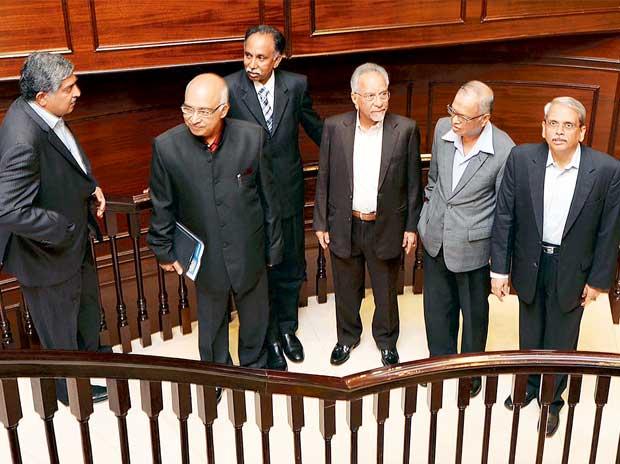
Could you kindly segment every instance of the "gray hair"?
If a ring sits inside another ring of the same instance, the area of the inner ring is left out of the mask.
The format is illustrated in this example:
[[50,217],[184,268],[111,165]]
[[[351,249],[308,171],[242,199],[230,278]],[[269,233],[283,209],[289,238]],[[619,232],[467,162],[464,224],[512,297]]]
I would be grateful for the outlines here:
[[352,92],[357,92],[359,87],[358,86],[360,77],[366,73],[375,72],[380,74],[384,79],[387,85],[389,86],[389,77],[387,71],[381,66],[374,63],[364,63],[356,68],[352,75],[350,83]]
[[74,65],[68,60],[61,55],[47,52],[37,52],[30,55],[25,61],[21,71],[19,83],[21,95],[27,101],[33,101],[39,92],[53,93],[59,89],[62,81],[70,76],[74,70]]
[[469,93],[473,93],[478,98],[479,104],[479,109],[482,114],[491,114],[493,109],[494,99],[494,94],[492,89],[486,84],[480,81],[474,80],[462,85],[459,90]]
[[585,125],[586,121],[586,109],[584,105],[579,101],[575,98],[566,96],[558,97],[555,98],[544,106],[544,116],[546,120],[548,113],[550,109],[553,105],[562,105],[568,107],[573,110],[577,113],[579,117],[579,121],[581,126]]

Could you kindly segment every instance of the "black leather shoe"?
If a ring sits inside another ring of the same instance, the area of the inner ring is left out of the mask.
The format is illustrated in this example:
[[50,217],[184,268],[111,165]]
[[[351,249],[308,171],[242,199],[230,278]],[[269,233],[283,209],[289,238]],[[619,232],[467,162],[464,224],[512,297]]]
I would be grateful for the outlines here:
[[330,363],[334,365],[340,365],[347,361],[350,357],[350,353],[359,343],[359,341],[352,345],[344,345],[337,343],[332,351],[330,359]]
[[96,385],[92,385],[91,387],[92,395],[92,399],[93,403],[97,403],[99,402],[106,401],[108,398],[107,388],[103,386]]
[[303,347],[300,341],[296,335],[292,333],[285,333],[281,335],[281,342],[284,352],[289,359],[294,362],[300,362],[304,360],[304,352]]
[[[527,391],[524,403],[521,408],[523,408],[529,405],[533,400],[537,398],[537,393]],[[511,396],[509,395],[504,402],[504,406],[509,410],[513,410],[513,404]]]
[[389,366],[394,365],[399,363],[399,355],[395,347],[391,349],[381,349],[380,351],[381,355],[381,359],[383,366]]
[[475,377],[471,379],[473,380],[472,381],[470,389],[470,398],[474,398],[475,397],[481,392],[482,388],[482,381],[480,377]]
[[545,432],[546,437],[552,437],[556,432],[559,426],[560,419],[559,416],[559,411],[555,412],[550,409],[548,413],[546,428],[546,434]]
[[283,353],[282,348],[279,342],[267,343],[267,368],[276,370],[287,371],[288,369],[288,365]]

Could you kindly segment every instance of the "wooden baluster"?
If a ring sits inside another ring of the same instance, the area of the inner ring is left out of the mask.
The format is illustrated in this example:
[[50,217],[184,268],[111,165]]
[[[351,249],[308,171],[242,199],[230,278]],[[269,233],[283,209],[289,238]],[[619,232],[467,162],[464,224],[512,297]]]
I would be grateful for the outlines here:
[[20,297],[22,312],[23,324],[27,342],[27,348],[33,349],[40,348],[40,344],[34,326],[29,309],[22,292],[20,291]]
[[245,392],[237,390],[227,390],[227,397],[229,418],[235,429],[235,439],[237,464],[244,464],[244,457],[243,434],[242,428],[247,419],[246,413]]
[[117,418],[122,464],[128,464],[130,461],[128,434],[126,418],[128,412],[131,407],[131,402],[128,381],[124,379],[106,379],[109,406],[110,410],[114,413]]
[[112,260],[116,297],[117,325],[123,353],[128,353],[132,351],[131,344],[131,337],[130,328],[127,315],[127,308],[124,301],[120,268],[116,239],[118,231],[118,225],[116,213],[106,213],[104,217],[105,219],[106,232],[109,238]]
[[411,452],[411,440],[412,418],[413,414],[416,412],[417,398],[417,384],[410,387],[406,387],[402,389],[401,405],[405,419],[403,455],[403,464],[409,464]]
[[184,275],[179,275],[178,290],[178,294],[179,298],[178,302],[179,320],[181,327],[181,331],[183,335],[188,334],[192,332],[191,325],[191,319],[188,295],[188,291]]
[[443,382],[437,382],[429,383],[427,389],[427,402],[431,413],[430,422],[428,457],[429,464],[435,463],[436,453],[437,425],[438,413],[442,406],[443,396]]
[[459,411],[458,416],[457,433],[456,444],[455,463],[460,464],[462,461],[464,428],[465,416],[465,411],[470,402],[470,394],[472,382],[471,378],[460,377],[458,382],[457,401],[457,406]]
[[325,253],[319,242],[318,251],[317,261],[316,280],[316,288],[317,302],[321,304],[327,302],[327,281],[326,260]]
[[179,421],[180,439],[182,462],[184,464],[189,464],[189,444],[187,420],[192,410],[190,385],[185,383],[172,383],[172,402],[173,410]]
[[255,415],[258,427],[261,432],[262,442],[262,452],[263,464],[270,464],[270,447],[269,434],[270,430],[273,426],[274,421],[273,414],[273,404],[272,395],[268,393],[261,393],[255,392]]
[[397,285],[397,293],[400,295],[404,294],[405,271],[405,260],[406,256],[405,251],[401,252],[401,261],[399,269]]
[[86,378],[67,378],[67,386],[71,413],[76,417],[80,425],[80,429],[82,448],[83,459],[84,463],[92,464],[93,460],[92,446],[90,436],[89,419],[93,411],[92,394],[91,389],[90,380]]
[[377,434],[376,457],[377,464],[382,464],[384,461],[384,429],[385,421],[389,416],[390,390],[375,394],[374,397],[373,411],[377,422]]
[[158,296],[159,300],[159,305],[158,309],[162,339],[165,341],[172,338],[172,323],[167,290],[166,291],[165,273],[161,267],[157,265],[158,284],[159,292]]
[[142,408],[149,418],[149,422],[151,439],[152,461],[154,463],[160,464],[162,461],[161,455],[160,440],[158,417],[163,408],[161,382],[140,380],[141,396],[141,400]]
[[349,401],[347,404],[347,421],[351,432],[350,457],[350,464],[358,464],[358,431],[362,424],[362,398]]
[[134,266],[137,295],[137,320],[139,333],[142,346],[145,347],[152,345],[150,322],[147,307],[147,302],[144,293],[144,283],[141,259],[140,242],[140,216],[138,212],[127,214],[127,220],[129,227],[129,233],[132,239]]
[[562,460],[562,464],[568,464],[568,463],[574,418],[575,406],[579,403],[582,383],[582,375],[574,374],[570,376],[568,400],[568,405],[567,422],[564,443]]
[[514,375],[513,380],[512,391],[511,395],[513,404],[513,415],[511,432],[511,436],[509,456],[509,463],[514,464],[516,455],[516,450],[518,435],[518,427],[521,407],[522,407],[525,401],[528,375]]
[[45,431],[49,457],[51,464],[59,464],[58,452],[56,439],[53,420],[55,413],[58,409],[56,393],[55,379],[37,378],[31,378],[31,387],[32,391],[34,408],[44,422]]
[[336,432],[336,402],[332,400],[319,400],[319,418],[320,430],[324,440],[325,446],[325,464],[331,464],[332,460],[331,445],[331,441]]
[[423,246],[420,240],[418,238],[415,254],[415,260],[413,273],[412,284],[413,293],[418,294],[422,293],[423,289],[424,276],[423,273]]
[[304,271],[304,278],[301,285],[299,293],[299,297],[298,306],[301,307],[307,307],[308,305],[308,288],[307,275]]
[[6,427],[11,454],[12,464],[21,464],[22,460],[19,440],[17,427],[20,419],[23,417],[22,412],[17,379],[6,379],[0,379],[0,422]]
[[90,239],[91,254],[93,265],[95,269],[95,275],[98,299],[100,311],[100,323],[99,336],[100,344],[104,346],[109,346],[112,344],[111,342],[109,330],[107,324],[105,312],[103,303],[101,295],[101,291],[95,249],[95,241],[93,237],[89,237],[89,241]]
[[290,396],[287,398],[288,414],[288,418],[289,424],[293,432],[294,440],[294,452],[295,464],[302,464],[301,431],[305,424],[304,417],[304,412],[303,397],[299,396]]
[[198,414],[205,427],[207,460],[208,464],[215,464],[214,449],[213,428],[213,424],[217,416],[217,392],[215,387],[200,385],[196,385]]
[[601,426],[603,409],[608,400],[611,377],[607,376],[598,376],[596,381],[595,398],[596,409],[594,426],[591,447],[589,463],[592,464],[596,464],[596,459]]
[[542,464],[543,460],[546,431],[546,427],[550,404],[553,402],[555,381],[556,376],[552,374],[543,374],[541,379],[540,398],[541,409],[540,410],[537,449],[536,460],[536,464]]
[[497,400],[497,396],[498,376],[488,376],[485,378],[484,395],[485,412],[482,451],[482,458],[481,460],[482,464],[487,464],[488,460],[492,414],[492,409]]
[[612,316],[612,320],[614,324],[618,324],[620,321],[620,254],[618,255],[616,273],[613,289],[609,292],[608,297],[609,298]]
[[3,303],[2,292],[0,289],[0,333],[2,348],[6,349],[10,347],[14,342],[13,334],[12,334],[10,322],[7,315],[6,310]]

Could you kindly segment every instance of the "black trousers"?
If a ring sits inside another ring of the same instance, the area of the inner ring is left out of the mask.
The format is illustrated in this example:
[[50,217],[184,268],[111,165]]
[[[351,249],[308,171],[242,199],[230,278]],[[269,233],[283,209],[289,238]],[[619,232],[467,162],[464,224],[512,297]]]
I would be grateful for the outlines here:
[[457,347],[459,324],[459,316],[462,312],[463,324],[460,353],[480,352],[485,350],[488,331],[488,321],[489,307],[488,298],[491,289],[490,280],[490,271],[488,265],[472,271],[459,273],[454,273],[447,268],[444,259],[442,249],[436,257],[432,257],[424,250],[424,313],[427,339],[430,356],[437,356],[457,353]]
[[305,265],[304,226],[303,214],[302,213],[286,218],[282,218],[282,226],[284,245],[283,259],[280,264],[268,269],[269,296],[270,310],[269,325],[267,337],[267,342],[272,343],[278,340],[281,333],[295,333],[298,327],[298,314],[299,292],[305,277]]
[[[266,366],[267,356],[264,345],[267,330],[269,313],[267,276],[265,271],[255,286],[244,294],[233,294],[239,317],[239,331],[238,350],[240,366],[262,368]],[[201,286],[197,284],[197,307],[199,330],[199,350],[201,360],[232,365],[232,360],[229,353],[228,303],[231,287],[215,290],[211,288],[207,291]]]
[[[44,287],[22,287],[22,291],[42,346],[46,349],[97,351],[99,347],[100,309],[97,284],[96,271],[91,254],[90,245],[88,245],[80,270],[73,276],[67,280],[56,285]],[[62,401],[68,401],[68,394],[65,380],[58,380],[56,384],[57,388],[57,397]]]
[[348,345],[352,345],[359,341],[362,331],[362,324],[359,312],[364,293],[365,263],[368,267],[375,305],[372,327],[373,336],[379,349],[395,349],[399,333],[399,312],[397,298],[397,282],[400,263],[400,256],[385,261],[377,257],[374,250],[375,242],[375,222],[364,222],[356,218],[352,218],[352,252],[350,258],[341,258],[332,253],[331,258],[334,279],[338,343]]
[[[559,306],[557,296],[557,277],[559,256],[542,253],[540,263],[534,300],[528,304],[519,299],[519,327],[520,349],[537,349],[576,350],[581,320],[584,308],[579,305],[566,312]],[[566,387],[567,381],[567,375],[557,375],[555,379],[555,394],[551,409],[557,412],[564,404],[561,396]],[[528,379],[528,391],[538,394],[540,385],[540,375],[531,375]]]

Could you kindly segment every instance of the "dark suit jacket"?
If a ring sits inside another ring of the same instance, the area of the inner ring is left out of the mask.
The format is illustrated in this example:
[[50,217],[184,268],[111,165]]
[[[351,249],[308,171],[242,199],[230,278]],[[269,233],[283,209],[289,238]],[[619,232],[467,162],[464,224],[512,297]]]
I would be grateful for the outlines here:
[[[563,235],[560,252],[557,286],[559,303],[566,312],[579,306],[581,294],[586,283],[593,287],[605,289],[609,288],[613,279],[620,237],[620,163],[612,157],[582,145],[580,165],[574,193]],[[542,143],[514,147],[507,161],[502,184],[499,191],[492,240],[491,271],[503,274],[511,274],[512,283],[521,299],[530,304],[534,298],[541,251],[544,203],[543,196],[548,144]]]
[[[183,123],[158,136],[153,143],[150,189],[153,209],[147,242],[161,263],[175,262],[172,243],[175,221],[179,221],[204,241],[206,248],[196,282],[208,288],[219,288],[213,283],[222,281],[221,274],[227,272],[234,290],[241,293],[253,287],[265,270],[266,264],[278,264],[282,258],[282,243],[280,218],[277,204],[274,199],[270,157],[263,153],[263,130],[255,124],[227,118],[220,146],[213,156],[206,152],[204,143],[192,134]],[[213,258],[223,252],[225,269]]]
[[271,153],[273,160],[273,170],[282,216],[287,217],[302,213],[304,204],[304,185],[302,163],[299,147],[299,124],[301,123],[309,137],[318,145],[320,145],[323,123],[318,114],[313,110],[308,88],[306,76],[279,70],[275,71],[273,122],[273,134],[269,133],[253,83],[247,76],[243,69],[225,77],[229,90],[230,107],[229,114],[231,118],[241,119],[259,124],[264,129],[265,149]]
[[[404,231],[416,231],[422,204],[421,165],[419,150],[419,132],[414,120],[388,113],[384,118],[381,160],[377,201],[377,216],[375,227],[377,256],[382,260],[397,257],[401,252]],[[313,228],[318,231],[328,231],[330,235],[330,251],[343,258],[351,257],[351,232],[353,185],[353,157],[356,116],[357,112],[350,112],[326,119],[321,145]]]
[[91,174],[91,169],[87,158],[76,140],[89,174],[84,173],[63,143],[53,131],[22,98],[18,98],[10,107],[0,128],[0,258],[3,257],[6,270],[15,275],[23,286],[50,286],[66,280],[79,271],[87,245],[89,224],[98,231],[97,224],[89,209],[89,200],[97,185]]

